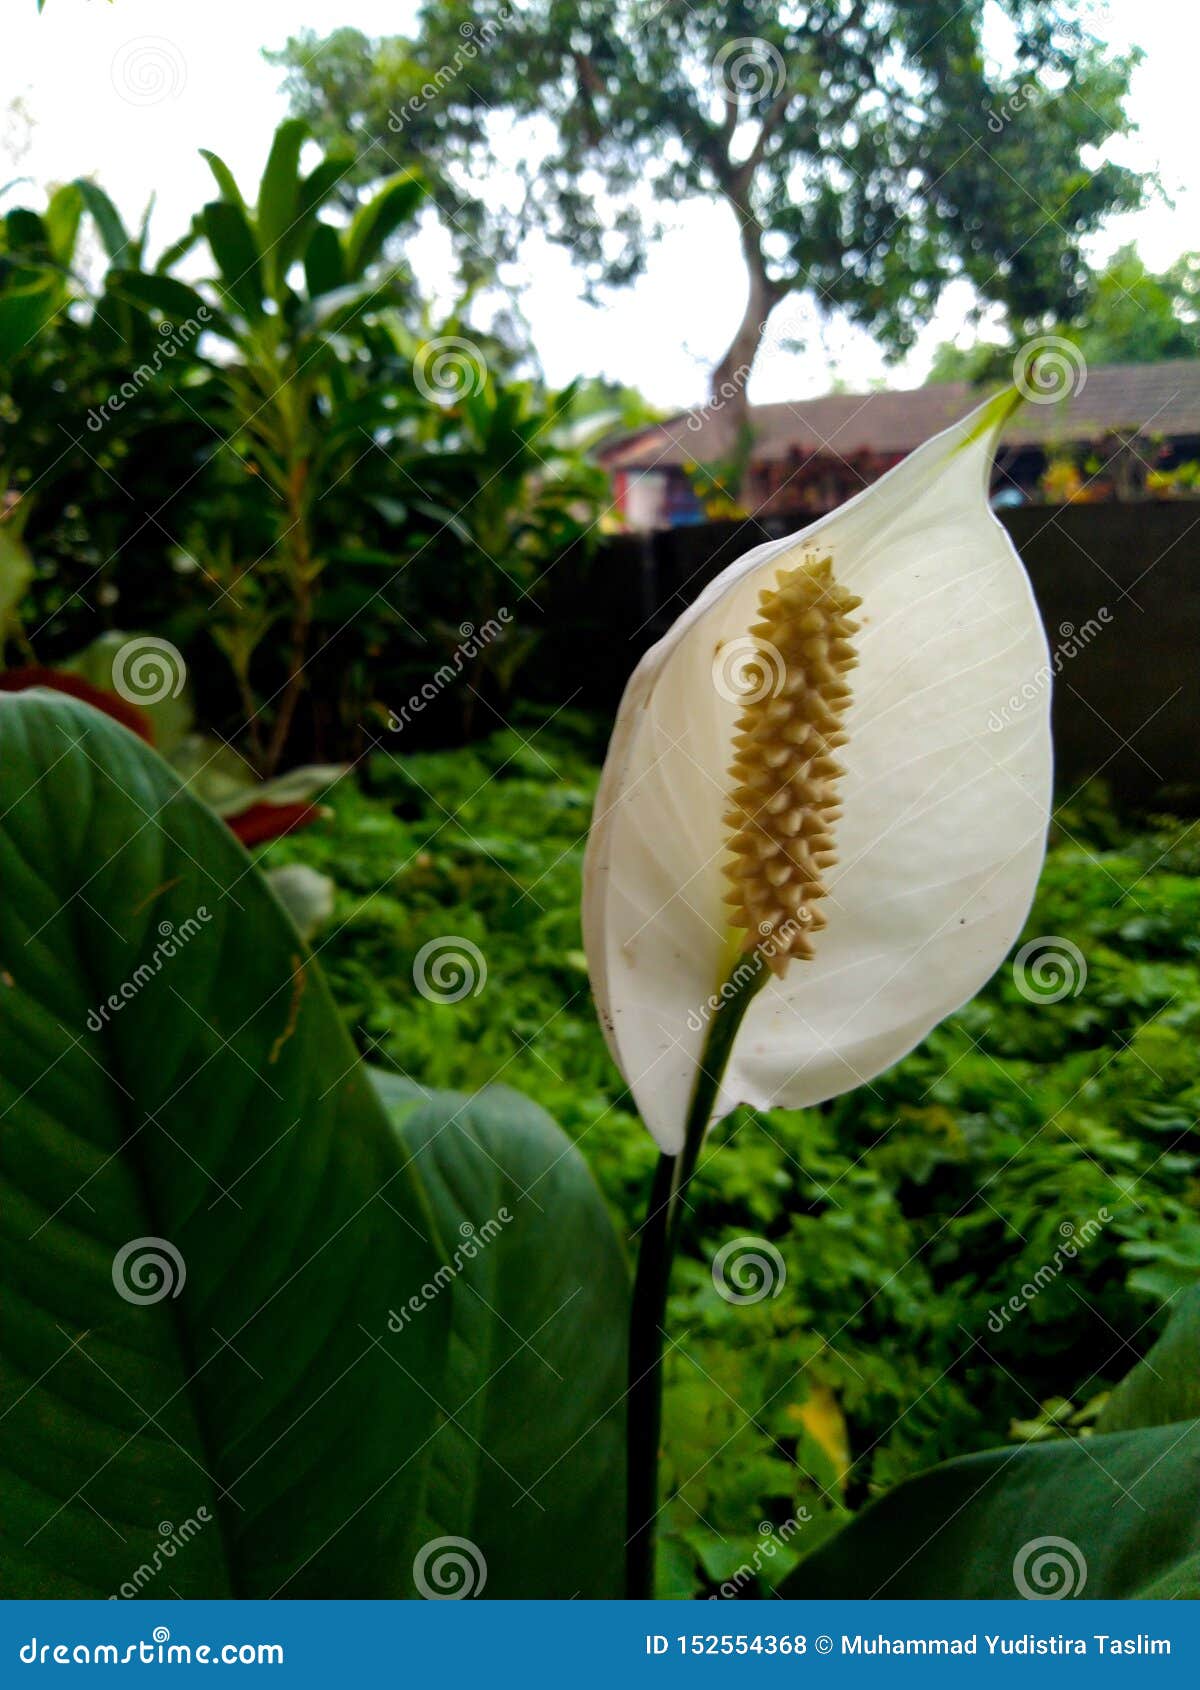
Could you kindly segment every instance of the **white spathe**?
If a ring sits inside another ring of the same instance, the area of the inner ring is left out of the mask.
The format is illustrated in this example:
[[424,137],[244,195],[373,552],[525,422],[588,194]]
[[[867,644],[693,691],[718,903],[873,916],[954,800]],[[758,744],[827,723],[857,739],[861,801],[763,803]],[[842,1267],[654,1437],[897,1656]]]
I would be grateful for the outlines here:
[[752,1001],[728,1062],[713,1121],[737,1105],[802,1107],[855,1088],[894,1063],[990,978],[1023,926],[1042,863],[1051,798],[1050,669],[1045,637],[1024,567],[986,501],[993,451],[1017,395],[1005,392],[929,442],[848,503],[796,535],[758,547],[720,575],[638,665],[622,700],[604,769],[585,861],[583,923],[592,987],[609,1046],[649,1129],[665,1152],[678,1153],[712,1006],[731,962],[724,875],[732,736],[743,702],[729,682],[734,652],[747,648],[761,589],[811,554],[831,556],[837,582],[862,598],[852,699],[846,714],[835,865],[825,874],[827,927],[815,935],[813,960],[792,959],[782,980],[771,978]]

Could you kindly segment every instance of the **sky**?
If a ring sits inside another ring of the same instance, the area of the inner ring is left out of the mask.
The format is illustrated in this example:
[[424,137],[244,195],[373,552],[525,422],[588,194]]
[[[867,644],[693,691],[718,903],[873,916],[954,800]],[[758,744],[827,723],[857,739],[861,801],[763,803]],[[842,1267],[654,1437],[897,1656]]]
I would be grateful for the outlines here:
[[[93,174],[133,223],[155,193],[152,251],[170,242],[214,189],[199,146],[219,152],[250,189],[257,182],[274,127],[286,111],[279,74],[260,54],[306,27],[323,33],[347,23],[373,35],[403,30],[415,7],[400,0],[143,0],[51,0],[39,18],[34,0],[6,0],[0,32],[0,184],[22,175],[41,185]],[[745,280],[723,207],[694,204],[678,208],[642,279],[595,307],[580,300],[580,279],[565,251],[543,243],[531,248],[513,282],[548,380],[559,385],[579,374],[608,376],[636,385],[654,402],[671,408],[703,400],[708,371],[726,347],[743,309]],[[1121,243],[1134,240],[1146,264],[1162,269],[1183,251],[1200,248],[1200,151],[1195,144],[1194,46],[1200,35],[1183,0],[1100,0],[1093,25],[1116,49],[1139,44],[1147,56],[1135,76],[1129,106],[1139,134],[1114,146],[1113,157],[1138,169],[1159,171],[1168,197],[1109,223],[1090,253],[1098,263]],[[868,335],[787,302],[756,367],[749,391],[753,403],[812,396],[838,382],[851,389],[919,384],[939,341],[975,338],[966,321],[972,298],[965,287],[950,288],[912,355],[891,369]],[[413,259],[422,284],[447,306],[452,298],[448,243],[431,229]],[[780,338],[805,342],[799,352],[772,343]],[[35,196],[10,189],[5,206]],[[15,100],[32,122],[12,114]]]

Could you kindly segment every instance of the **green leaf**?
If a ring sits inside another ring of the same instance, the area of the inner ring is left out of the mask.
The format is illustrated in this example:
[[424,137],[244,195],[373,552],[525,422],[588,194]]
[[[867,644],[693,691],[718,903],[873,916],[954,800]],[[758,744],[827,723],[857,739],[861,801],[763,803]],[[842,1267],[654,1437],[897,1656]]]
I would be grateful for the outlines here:
[[337,230],[328,224],[318,221],[306,247],[304,257],[306,284],[309,296],[314,299],[324,294],[340,290],[346,281],[341,241]]
[[1091,1598],[1200,1597],[1200,1419],[1098,1436],[1004,1448],[951,1461],[896,1487],[803,1561],[780,1589],[785,1598],[824,1600],[875,1598],[899,1599],[1008,1598],[1053,1590]]
[[117,264],[127,258],[127,250],[131,246],[130,237],[110,197],[95,183],[86,178],[77,178],[73,185],[81,194],[85,208],[94,221],[106,254],[111,263]]
[[166,273],[204,237],[203,219],[198,216],[193,219],[188,231],[165,249],[156,262],[155,272],[161,274]]
[[[140,740],[75,700],[34,692],[0,697],[0,1267],[6,1315],[0,1358],[0,1463],[6,1474],[0,1568],[6,1594],[73,1597],[114,1593],[312,1597],[424,1594],[419,1573],[440,1537],[467,1537],[487,1569],[487,1595],[610,1596],[620,1580],[626,1269],[603,1204],[579,1155],[541,1110],[510,1093],[436,1097],[390,1075],[368,1078],[336,1018],[321,975],[237,842]],[[160,1572],[163,1536],[191,1520],[191,1538]],[[157,1259],[160,1274],[139,1280],[132,1264]]]
[[312,216],[352,171],[356,157],[352,148],[331,150],[313,169],[302,183],[298,200],[301,216]]
[[424,183],[416,172],[409,170],[390,177],[356,213],[346,237],[346,270],[349,277],[358,278],[379,255],[388,236],[412,215],[426,191]]
[[228,200],[208,202],[203,211],[204,228],[227,294],[246,317],[262,316],[263,284],[260,252],[247,215],[241,207]]
[[33,577],[33,567],[27,550],[8,525],[0,522],[0,650],[9,630],[10,623],[30,581]]
[[[435,1249],[444,1265],[474,1251],[454,1279],[449,1364],[437,1401],[448,1422],[435,1443],[426,1502],[429,1536],[465,1536],[483,1552],[489,1597],[616,1597],[621,1592],[624,1551],[624,1396],[628,1274],[612,1225],[585,1162],[550,1118],[532,1102],[504,1088],[490,1088],[473,1098],[444,1093],[414,1107],[412,1087],[388,1074],[375,1074],[425,1197]],[[384,1342],[401,1364],[417,1320],[424,1316],[397,1309],[399,1327]]]
[[342,327],[353,320],[365,307],[383,293],[379,280],[372,278],[348,283],[309,302],[298,315],[299,320],[308,331],[320,330],[329,331]]
[[[150,1595],[387,1596],[406,1590],[421,1538],[421,1502],[450,1320],[449,1301],[436,1300],[405,1333],[403,1369],[380,1348],[388,1308],[404,1302],[437,1268],[415,1185],[314,965],[232,835],[127,731],[82,704],[36,692],[0,698],[0,1111],[2,1115],[0,1257],[5,1302],[0,1460],[6,1475],[0,1574],[7,1595],[107,1596],[154,1561],[162,1523],[211,1519],[146,1587]],[[145,1238],[175,1294],[138,1304],[116,1289],[138,1290],[127,1246]]]
[[291,118],[280,124],[276,132],[260,184],[256,213],[258,239],[274,295],[278,295],[287,267],[280,246],[297,217],[299,184],[298,168],[301,149],[309,134],[309,127],[303,119]]
[[[194,724],[194,705],[183,654],[170,644],[144,633],[108,629],[60,664],[61,668],[105,692],[114,692],[136,704],[149,720],[156,749],[166,757],[186,738]],[[227,753],[245,767],[232,751]]]
[[1167,1328],[1146,1357],[1119,1383],[1097,1419],[1097,1432],[1105,1433],[1168,1424],[1200,1416],[1200,1286],[1193,1286],[1177,1296]]
[[317,214],[321,206],[349,172],[354,162],[353,152],[335,152],[327,155],[300,184],[295,215],[289,228],[284,233],[279,242],[281,275],[285,275],[296,255],[306,251]]
[[201,147],[200,152],[208,164],[220,191],[223,200],[240,207],[244,212],[247,208],[240,189],[228,167],[217,153]]
[[68,270],[73,259],[78,229],[84,205],[84,199],[78,183],[69,183],[58,189],[50,196],[44,219],[51,253],[56,263]]
[[198,329],[215,314],[196,290],[187,284],[169,276],[132,270],[113,269],[109,273],[105,281],[109,290],[145,309],[160,311],[176,327],[185,323],[194,323]]
[[5,226],[7,243],[10,253],[27,256],[37,261],[50,258],[50,237],[45,223],[40,215],[23,207],[15,207],[5,215]]
[[52,272],[48,271],[34,279],[0,289],[0,357],[9,362],[30,348],[45,325],[55,316],[63,297],[60,279]]

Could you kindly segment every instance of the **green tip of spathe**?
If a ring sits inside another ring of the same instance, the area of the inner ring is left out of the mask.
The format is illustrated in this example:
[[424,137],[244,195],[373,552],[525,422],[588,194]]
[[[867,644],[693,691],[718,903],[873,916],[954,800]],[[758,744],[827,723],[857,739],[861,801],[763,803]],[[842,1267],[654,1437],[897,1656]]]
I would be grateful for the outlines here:
[[1003,426],[1024,401],[1024,396],[1016,386],[1007,386],[977,409],[973,416],[970,428],[960,443],[960,450],[987,436],[995,437]]

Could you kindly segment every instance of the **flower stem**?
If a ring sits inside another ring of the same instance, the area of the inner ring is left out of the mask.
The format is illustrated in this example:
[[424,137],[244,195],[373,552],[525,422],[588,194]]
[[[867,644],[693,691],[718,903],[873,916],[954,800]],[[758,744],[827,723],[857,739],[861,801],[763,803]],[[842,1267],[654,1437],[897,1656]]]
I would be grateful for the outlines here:
[[686,1188],[694,1174],[699,1154],[735,1038],[750,1003],[769,975],[767,967],[758,951],[740,957],[718,995],[697,1071],[685,1128],[684,1147],[678,1156],[661,1155],[655,1170],[646,1217],[641,1232],[631,1312],[627,1406],[627,1535],[626,1596],[634,1600],[653,1597],[655,1528],[658,1509],[657,1467],[662,1419],[662,1359],[671,1265],[677,1248]]

